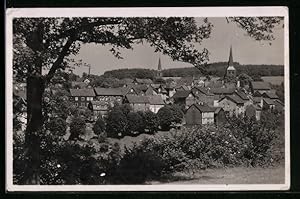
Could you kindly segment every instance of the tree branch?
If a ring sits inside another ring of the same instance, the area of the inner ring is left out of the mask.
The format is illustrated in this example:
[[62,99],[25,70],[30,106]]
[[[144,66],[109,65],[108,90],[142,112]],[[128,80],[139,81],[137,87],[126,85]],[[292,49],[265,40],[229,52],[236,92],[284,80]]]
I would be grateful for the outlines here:
[[67,54],[69,49],[75,40],[75,36],[74,35],[69,37],[66,43],[63,47],[62,50],[59,55],[55,62],[54,62],[47,75],[46,76],[45,80],[45,84],[47,84],[49,83],[51,79],[54,75],[57,69],[59,69],[61,64],[63,61],[63,60]]

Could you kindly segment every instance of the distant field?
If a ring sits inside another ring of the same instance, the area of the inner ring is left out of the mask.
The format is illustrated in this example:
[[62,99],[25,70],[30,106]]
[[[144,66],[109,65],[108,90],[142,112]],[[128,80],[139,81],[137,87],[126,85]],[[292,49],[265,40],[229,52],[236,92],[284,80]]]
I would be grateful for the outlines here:
[[280,85],[283,81],[284,83],[284,76],[264,76],[262,77],[261,77],[263,81],[268,82],[275,85]]

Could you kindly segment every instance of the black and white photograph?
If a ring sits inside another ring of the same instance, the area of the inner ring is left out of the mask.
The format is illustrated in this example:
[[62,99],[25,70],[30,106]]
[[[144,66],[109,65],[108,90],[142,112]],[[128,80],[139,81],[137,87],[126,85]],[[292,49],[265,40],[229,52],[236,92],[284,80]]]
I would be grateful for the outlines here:
[[231,7],[153,8],[37,8],[7,9],[6,16],[6,190],[11,191],[215,191],[238,190],[288,190],[290,185],[289,94],[289,48],[288,9],[284,7]]

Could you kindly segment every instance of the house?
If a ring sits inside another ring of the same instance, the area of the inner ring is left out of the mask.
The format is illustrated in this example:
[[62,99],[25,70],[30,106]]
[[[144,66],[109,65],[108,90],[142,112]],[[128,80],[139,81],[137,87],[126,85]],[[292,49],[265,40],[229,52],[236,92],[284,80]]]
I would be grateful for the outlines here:
[[205,103],[206,104],[210,106],[213,106],[214,102],[214,94],[210,92],[210,90],[203,87],[194,87],[193,86],[192,91],[195,96],[197,96],[198,100]]
[[91,82],[87,77],[83,82],[87,84],[89,84]]
[[215,95],[223,96],[226,95],[233,95],[235,91],[235,88],[211,88],[209,91]]
[[149,85],[153,83],[154,82],[150,79],[145,79],[135,78],[133,82],[133,83],[137,85],[138,84],[142,84]]
[[245,107],[244,105],[245,103],[239,96],[235,95],[227,95],[225,96],[219,100],[218,105],[223,108],[225,112],[228,112],[230,116],[236,115],[237,116],[244,116],[245,111]]
[[260,106],[256,105],[250,105],[246,107],[245,112],[245,116],[250,117],[255,117],[257,121],[258,120],[259,121],[261,117],[261,112],[262,110]]
[[175,93],[172,98],[173,103],[183,106],[186,108],[190,107],[193,104],[198,102],[197,97],[191,90],[180,90]]
[[226,123],[227,119],[226,120],[225,110],[224,112],[223,108],[219,107],[212,107],[214,111],[214,123],[218,126],[223,124]]
[[[162,84],[151,84],[150,86],[153,90],[156,95],[159,95],[164,99],[162,100],[166,100],[168,97],[168,92]],[[147,96],[147,93],[146,94]]]
[[146,95],[157,95],[158,94],[155,89],[151,86],[146,88],[148,89],[143,93]]
[[123,95],[124,97],[122,90],[123,87],[119,88],[101,88],[99,87],[94,89],[95,91],[96,97],[98,101],[102,101],[108,103],[106,104],[110,104],[110,106],[114,106],[114,103],[118,103],[120,104],[122,103]]
[[90,101],[88,104],[88,108],[92,111],[95,117],[94,119],[96,119],[101,115],[102,118],[106,116],[108,112],[109,108],[109,106],[106,102],[102,101]]
[[275,100],[273,99],[279,99],[279,98],[276,94],[275,92],[266,92],[262,94],[262,97],[271,99]]
[[94,89],[70,89],[70,95],[69,100],[75,103],[76,106],[82,106],[86,107],[90,101],[94,101],[94,100],[96,96]]
[[150,96],[145,96],[148,97],[149,101],[149,105],[150,103],[149,107],[150,111],[153,111],[151,112],[157,113],[161,107],[162,108],[165,104],[165,103],[163,99],[160,95],[154,95]]
[[149,98],[145,96],[137,95],[139,96],[133,95],[126,95],[123,101],[124,103],[128,103],[132,107],[134,111],[146,111],[150,109],[150,105]]
[[234,94],[235,94],[241,98],[244,102],[244,105],[245,107],[251,104],[252,104],[252,102],[246,93],[241,90],[236,90]]
[[271,89],[270,84],[268,82],[258,81],[252,81],[250,84],[250,88],[252,93],[255,93],[256,91],[260,93],[261,94],[266,93],[264,92],[269,92]]
[[187,125],[200,125],[213,124],[214,122],[214,109],[206,105],[196,104],[192,104],[187,110],[185,114],[185,120]]
[[262,107],[263,109],[267,109],[274,110],[275,108],[275,104],[274,100],[267,98],[263,98],[262,101]]
[[192,77],[183,77],[178,80],[177,81],[177,85],[182,86],[187,86],[189,90],[190,89],[194,86],[194,78]]

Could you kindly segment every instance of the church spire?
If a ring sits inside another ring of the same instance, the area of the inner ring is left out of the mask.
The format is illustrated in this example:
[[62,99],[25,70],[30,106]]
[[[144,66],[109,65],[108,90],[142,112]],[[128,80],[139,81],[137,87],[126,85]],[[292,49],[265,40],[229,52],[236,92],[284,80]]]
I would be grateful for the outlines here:
[[159,56],[158,67],[158,71],[161,71],[162,69],[161,64],[161,60]]
[[157,75],[158,77],[162,77],[162,71],[161,60],[159,56],[158,66]]
[[233,59],[232,50],[232,46],[230,46],[230,52],[229,59],[228,66],[233,66]]

